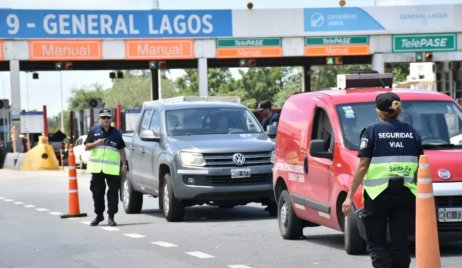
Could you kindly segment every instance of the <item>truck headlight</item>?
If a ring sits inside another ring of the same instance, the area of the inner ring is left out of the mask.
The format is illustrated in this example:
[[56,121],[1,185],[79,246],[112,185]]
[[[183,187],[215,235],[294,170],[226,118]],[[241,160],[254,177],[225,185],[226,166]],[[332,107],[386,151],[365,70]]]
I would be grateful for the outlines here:
[[185,152],[180,152],[180,161],[183,166],[204,166],[207,164],[206,163],[201,153]]
[[274,149],[271,153],[270,158],[271,163],[273,163],[274,165],[275,161],[275,153]]

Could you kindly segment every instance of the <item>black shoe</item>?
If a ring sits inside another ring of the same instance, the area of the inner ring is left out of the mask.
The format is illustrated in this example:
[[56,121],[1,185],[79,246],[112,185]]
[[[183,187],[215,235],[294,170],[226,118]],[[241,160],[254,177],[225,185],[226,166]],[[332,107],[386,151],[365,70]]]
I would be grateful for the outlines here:
[[108,221],[108,226],[117,226],[117,224],[114,220],[113,216],[109,216]]
[[102,215],[98,215],[91,221],[90,226],[97,226],[100,222],[104,220],[104,216]]

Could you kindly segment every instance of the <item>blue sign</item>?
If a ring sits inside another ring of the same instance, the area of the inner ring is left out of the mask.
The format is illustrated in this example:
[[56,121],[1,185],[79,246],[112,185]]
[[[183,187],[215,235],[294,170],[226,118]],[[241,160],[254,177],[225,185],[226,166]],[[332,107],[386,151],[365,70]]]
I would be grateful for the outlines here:
[[165,11],[161,10],[137,11],[109,11],[99,10],[95,11],[85,10],[19,10],[1,9],[0,14],[0,38],[6,39],[57,38],[90,38],[94,39],[107,38],[175,38],[198,37],[232,37],[232,21],[231,10],[193,10],[175,11],[171,10]]
[[384,27],[366,12],[362,9],[353,7],[351,8],[318,8],[304,9],[304,30],[308,32],[318,32],[341,31],[354,31],[377,30],[384,30]]

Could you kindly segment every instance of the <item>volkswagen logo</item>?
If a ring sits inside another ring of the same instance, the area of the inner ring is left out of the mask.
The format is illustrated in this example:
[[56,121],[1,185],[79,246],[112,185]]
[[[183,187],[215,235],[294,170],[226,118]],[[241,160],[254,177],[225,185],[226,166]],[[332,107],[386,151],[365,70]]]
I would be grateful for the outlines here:
[[232,158],[233,158],[233,162],[237,165],[241,166],[241,165],[245,164],[246,158],[245,160],[245,156],[241,153],[235,153]]
[[438,171],[438,176],[442,179],[447,180],[451,178],[451,174],[449,170],[445,169],[441,169],[439,170]]

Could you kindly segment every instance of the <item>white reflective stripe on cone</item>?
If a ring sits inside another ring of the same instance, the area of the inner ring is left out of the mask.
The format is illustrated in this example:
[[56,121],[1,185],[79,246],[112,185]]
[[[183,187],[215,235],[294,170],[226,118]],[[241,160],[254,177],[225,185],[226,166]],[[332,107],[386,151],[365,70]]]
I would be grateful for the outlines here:
[[434,197],[433,193],[417,193],[417,198],[432,198]]

